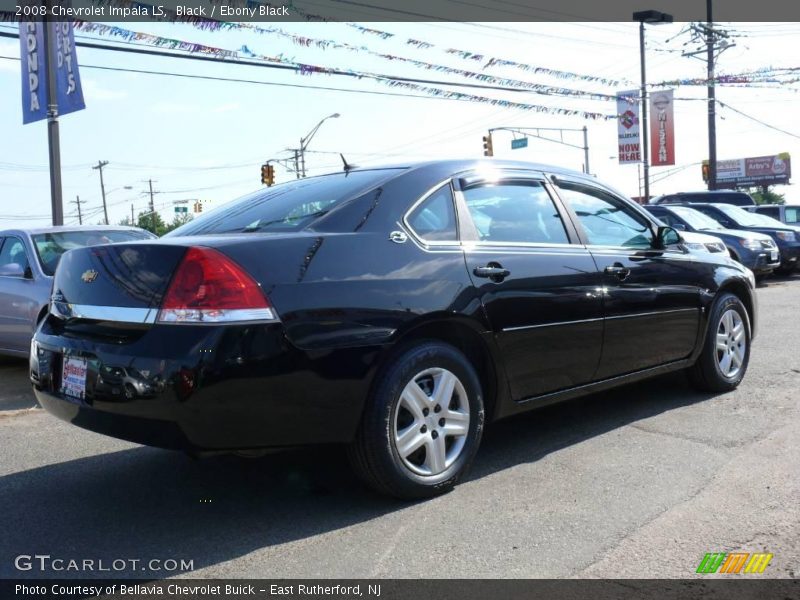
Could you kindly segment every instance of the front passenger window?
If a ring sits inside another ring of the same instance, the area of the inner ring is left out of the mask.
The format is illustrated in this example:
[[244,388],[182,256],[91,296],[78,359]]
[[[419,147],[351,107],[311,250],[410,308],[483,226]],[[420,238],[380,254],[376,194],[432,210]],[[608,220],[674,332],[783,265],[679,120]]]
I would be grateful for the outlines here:
[[573,209],[585,233],[589,245],[640,248],[652,248],[653,234],[649,224],[644,218],[638,215],[621,200],[602,190],[581,185],[561,181],[557,183],[560,194]]

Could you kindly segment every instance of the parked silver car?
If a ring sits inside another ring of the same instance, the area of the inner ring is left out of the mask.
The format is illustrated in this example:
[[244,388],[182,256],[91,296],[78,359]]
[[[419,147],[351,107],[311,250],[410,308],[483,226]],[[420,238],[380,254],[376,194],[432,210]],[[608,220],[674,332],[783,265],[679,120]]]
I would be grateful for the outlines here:
[[46,315],[52,284],[52,277],[62,253],[74,248],[157,237],[140,228],[111,226],[85,226],[81,227],[51,227],[32,229],[12,229],[0,231],[0,354],[24,357],[28,356],[32,334],[37,324]]

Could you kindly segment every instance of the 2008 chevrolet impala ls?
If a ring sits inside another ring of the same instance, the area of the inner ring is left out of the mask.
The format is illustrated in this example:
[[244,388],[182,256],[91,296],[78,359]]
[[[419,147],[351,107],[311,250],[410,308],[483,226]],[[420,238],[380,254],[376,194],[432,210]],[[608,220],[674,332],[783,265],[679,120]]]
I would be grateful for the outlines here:
[[376,489],[402,498],[432,497],[462,480],[477,452],[485,423],[554,402],[682,368],[700,390],[733,390],[744,376],[757,320],[753,273],[721,254],[691,253],[676,232],[592,177],[548,166],[497,160],[472,160],[361,169],[295,181],[262,190],[194,220],[162,239],[72,250],[63,256],[55,277],[49,315],[38,328],[31,348],[31,376],[38,401],[50,412],[80,427],[135,442],[191,452],[242,452],[317,443],[348,443],[354,469]]

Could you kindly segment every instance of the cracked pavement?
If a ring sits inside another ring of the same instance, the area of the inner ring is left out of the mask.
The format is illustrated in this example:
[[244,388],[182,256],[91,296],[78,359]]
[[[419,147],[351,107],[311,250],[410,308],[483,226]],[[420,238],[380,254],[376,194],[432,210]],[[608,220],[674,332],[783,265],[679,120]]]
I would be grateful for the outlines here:
[[[351,475],[341,448],[304,449],[251,460],[223,457],[194,461],[180,454],[132,445],[71,427],[36,409],[27,387],[25,362],[9,361],[0,364],[0,506],[7,528],[0,542],[0,577],[89,576],[93,574],[15,572],[13,556],[37,552],[65,558],[191,558],[198,577],[438,577],[537,578],[542,577],[691,578],[705,552],[754,551],[774,553],[766,577],[797,577],[800,560],[800,399],[799,320],[800,275],[759,287],[760,322],[747,377],[736,392],[714,396],[694,393],[679,373],[551,407],[489,426],[470,478],[449,495],[429,501],[409,504],[383,498],[364,489]],[[162,571],[117,572],[124,577],[166,576]]]

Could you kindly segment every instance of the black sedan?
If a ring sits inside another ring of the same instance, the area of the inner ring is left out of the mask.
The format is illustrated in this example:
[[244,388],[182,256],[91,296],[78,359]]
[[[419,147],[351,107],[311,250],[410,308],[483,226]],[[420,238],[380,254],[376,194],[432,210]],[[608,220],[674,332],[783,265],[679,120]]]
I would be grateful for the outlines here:
[[[641,208],[590,176],[547,166],[505,161],[452,161],[356,170],[296,181],[264,189],[199,218],[160,240],[73,250],[63,256],[55,278],[50,313],[37,330],[31,350],[31,376],[37,398],[48,411],[80,427],[140,443],[196,453],[254,451],[307,444],[347,443],[355,470],[376,489],[405,499],[441,494],[463,478],[478,449],[485,423],[541,406],[682,368],[700,389],[719,392],[735,389],[746,373],[757,314],[752,272],[720,254],[690,254],[673,228],[661,226]],[[137,374],[139,385],[115,395],[103,381],[116,371]]]

